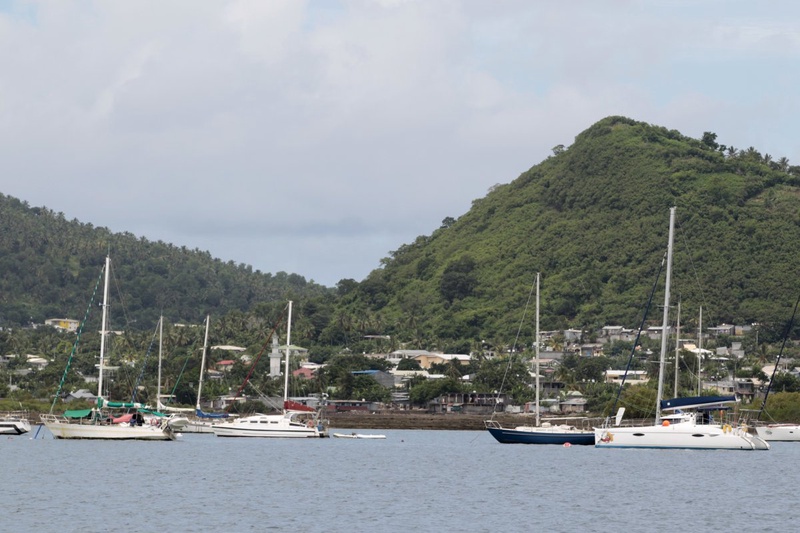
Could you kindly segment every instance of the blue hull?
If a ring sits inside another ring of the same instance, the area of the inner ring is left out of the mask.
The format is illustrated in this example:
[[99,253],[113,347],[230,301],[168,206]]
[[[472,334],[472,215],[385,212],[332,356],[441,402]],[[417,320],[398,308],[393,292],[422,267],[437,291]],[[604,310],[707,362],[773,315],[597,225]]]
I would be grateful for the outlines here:
[[562,445],[566,444],[575,445],[595,445],[595,439],[594,432],[579,433],[571,432],[546,432],[524,431],[509,429],[488,427],[487,429],[496,440],[501,443],[522,444],[541,444]]

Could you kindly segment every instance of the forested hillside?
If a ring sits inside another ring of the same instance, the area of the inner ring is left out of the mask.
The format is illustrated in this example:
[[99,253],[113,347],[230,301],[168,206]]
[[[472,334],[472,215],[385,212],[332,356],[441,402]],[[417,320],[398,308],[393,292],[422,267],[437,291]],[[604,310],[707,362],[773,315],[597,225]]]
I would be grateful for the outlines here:
[[[106,254],[110,251],[128,312],[142,329],[152,328],[161,312],[171,321],[199,324],[207,311],[216,317],[235,314],[228,324],[246,323],[248,316],[262,313],[258,305],[296,300],[298,341],[324,358],[346,347],[356,353],[405,347],[459,352],[514,345],[537,270],[542,273],[542,329],[580,328],[589,331],[607,324],[637,327],[666,249],[669,206],[678,206],[673,294],[681,298],[683,324],[692,327],[702,305],[705,324],[760,322],[766,336],[786,322],[796,297],[800,252],[800,172],[785,159],[720,144],[712,131],[696,140],[675,131],[621,117],[607,117],[580,133],[570,147],[556,146],[551,156],[507,184],[497,185],[459,218],[446,217],[441,227],[397,249],[366,280],[341,280],[334,291],[308,282],[299,274],[267,274],[211,257],[208,253],[97,228],[85,222],[67,221],[63,215],[0,194],[0,325],[24,324],[60,316],[81,317]],[[530,313],[518,336],[529,343],[533,326]],[[233,330],[226,340],[237,342]],[[660,312],[650,312],[658,324]]]
[[[775,160],[751,147],[743,150],[719,144],[714,133],[708,132],[699,140],[686,137],[675,131],[620,117],[608,117],[579,134],[571,147],[556,146],[552,156],[506,185],[498,185],[457,220],[446,219],[438,230],[396,250],[381,269],[373,272],[344,298],[339,311],[353,317],[372,315],[383,333],[397,333],[418,346],[467,350],[480,340],[495,346],[513,342],[536,271],[542,272],[542,328],[549,329],[573,327],[591,330],[609,324],[637,327],[666,249],[670,205],[678,206],[673,296],[680,297],[684,324],[694,325],[702,305],[706,325],[724,322],[742,324],[757,322],[777,330],[787,321],[797,297],[800,245],[800,172],[784,158]],[[524,324],[523,337],[530,340],[532,324]],[[661,312],[650,313],[657,324]]]
[[234,310],[249,311],[257,304],[285,299],[289,297],[304,298],[320,295],[331,291],[309,282],[297,274],[278,273],[274,275],[253,270],[249,265],[238,265],[213,258],[206,252],[140,238],[128,233],[116,234],[104,228],[73,220],[68,222],[63,215],[45,208],[31,207],[23,201],[0,194],[0,327],[42,322],[48,318],[62,317],[81,318],[107,254],[111,254],[119,301],[128,315],[128,327],[150,329],[162,313],[173,321],[201,322],[206,313],[220,315]]

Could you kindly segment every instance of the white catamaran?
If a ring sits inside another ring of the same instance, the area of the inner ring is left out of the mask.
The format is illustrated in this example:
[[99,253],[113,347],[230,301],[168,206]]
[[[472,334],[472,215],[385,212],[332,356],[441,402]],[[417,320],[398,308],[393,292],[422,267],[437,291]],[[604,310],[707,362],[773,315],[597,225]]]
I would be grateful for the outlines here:
[[[723,406],[736,401],[735,396],[679,398],[662,401],[667,345],[674,229],[675,215],[675,206],[670,211],[669,238],[667,255],[665,292],[655,421],[653,425],[639,426],[620,426],[625,407],[617,413],[614,427],[607,421],[603,427],[595,428],[595,447],[600,448],[652,448],[769,450],[769,444],[759,437],[749,434],[746,427],[722,423],[716,423],[696,412],[683,410]],[[661,411],[672,411],[671,415],[663,415]]]

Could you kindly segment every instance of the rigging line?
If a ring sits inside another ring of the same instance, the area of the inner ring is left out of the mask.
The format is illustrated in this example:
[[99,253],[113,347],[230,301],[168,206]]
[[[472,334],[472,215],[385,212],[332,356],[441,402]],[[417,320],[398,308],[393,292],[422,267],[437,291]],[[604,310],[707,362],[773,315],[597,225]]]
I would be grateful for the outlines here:
[[62,389],[81,338],[83,330],[93,305],[101,280],[102,280],[105,267],[105,262],[104,265],[101,269],[88,306],[86,310],[82,321],[77,331],[76,338],[70,354],[68,358],[67,363],[57,390],[50,408],[49,414],[52,414],[54,409],[55,404],[60,395]]
[[[644,327],[651,304],[657,288],[659,279],[667,259],[667,253],[665,252],[661,263],[647,303],[645,307],[641,323],[628,360],[627,365],[620,384],[618,391],[611,409],[610,413],[613,414],[619,401],[624,384],[633,359],[635,354],[636,348],[638,346],[641,333]],[[666,332],[662,331],[662,335],[666,334]]]
[[[504,388],[511,366],[516,348],[527,313],[532,298],[536,287],[536,280],[533,281],[523,312],[514,341],[503,376],[500,387],[494,401],[497,403]],[[492,415],[490,419],[493,420],[496,412],[493,410]],[[537,338],[534,342],[538,342]]]
[[681,237],[682,237],[688,260],[693,276],[693,280],[699,293],[702,306],[705,309],[711,309],[711,306],[707,303],[704,291],[700,282],[698,271],[692,257],[686,236],[686,235],[679,221],[676,220],[676,223]]
[[[254,371],[256,366],[269,344],[272,337],[275,333],[279,325],[282,324],[283,320],[286,315],[288,308],[288,304],[284,309],[278,320],[274,325],[271,332],[267,337],[261,349],[252,364],[244,381],[237,391],[236,394],[226,409],[226,412],[230,412],[231,409],[236,402],[239,396],[248,383]],[[286,355],[287,361],[291,350],[287,342],[287,348]],[[287,392],[287,398],[288,396],[288,390]]]
[[119,280],[116,276],[116,273],[114,269],[111,269],[111,274],[118,297],[120,306],[123,314],[126,329],[130,329],[130,325],[134,322],[130,317],[130,314],[126,305],[121,288]]
[[800,304],[800,296],[798,296],[791,318],[788,323],[785,331],[781,348],[776,360],[766,393],[763,399],[761,407],[755,419],[758,420],[765,408],[767,401],[780,360],[782,356],[789,336],[793,326],[798,307]]
[[[131,402],[134,403],[136,402],[136,396],[138,387],[141,382],[143,378],[149,356],[156,341],[158,334],[159,329],[159,325],[157,324],[144,358],[140,372],[134,384]],[[156,404],[156,410],[158,407],[158,398]]]

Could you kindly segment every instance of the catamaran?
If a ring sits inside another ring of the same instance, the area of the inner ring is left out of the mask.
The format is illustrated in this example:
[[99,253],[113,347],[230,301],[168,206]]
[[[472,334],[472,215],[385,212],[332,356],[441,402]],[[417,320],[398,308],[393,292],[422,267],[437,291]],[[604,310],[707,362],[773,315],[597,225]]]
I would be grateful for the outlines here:
[[653,425],[637,426],[620,426],[625,410],[622,406],[616,414],[614,426],[610,426],[610,420],[594,430],[596,448],[658,448],[705,449],[769,450],[769,444],[757,436],[749,434],[746,427],[713,420],[699,411],[689,411],[690,409],[717,408],[736,402],[735,396],[696,397],[662,400],[666,359],[668,330],[675,214],[676,208],[672,206],[670,213],[668,248],[666,259],[666,275],[657,396],[655,421]]

